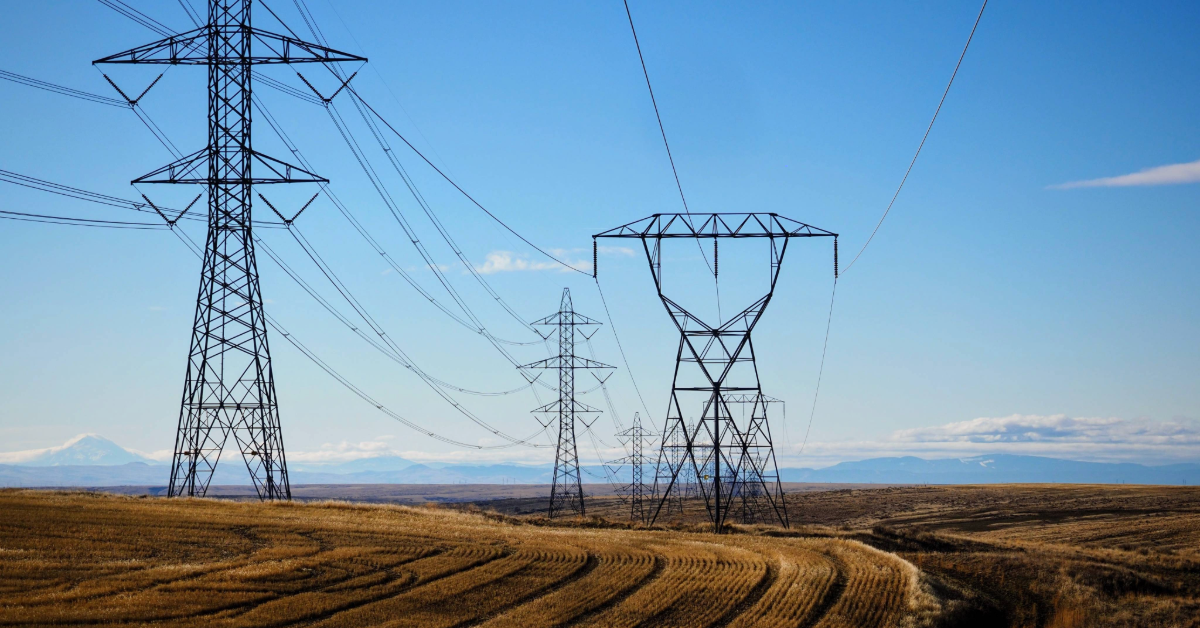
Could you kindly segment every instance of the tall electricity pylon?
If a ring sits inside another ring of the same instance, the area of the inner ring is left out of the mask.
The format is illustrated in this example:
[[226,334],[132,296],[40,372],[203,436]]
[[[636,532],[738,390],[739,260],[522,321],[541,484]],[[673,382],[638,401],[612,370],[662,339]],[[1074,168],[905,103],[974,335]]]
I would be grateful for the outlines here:
[[[761,390],[751,334],[773,295],[789,239],[827,236],[837,238],[836,234],[771,213],[659,214],[597,234],[593,238],[627,238],[641,240],[660,299],[681,335],[655,482],[657,504],[649,520],[653,523],[664,507],[669,505],[687,466],[693,472],[716,532],[721,532],[731,510],[739,514],[744,522],[774,520],[787,527],[788,517],[767,418],[767,404]],[[709,325],[665,294],[662,273],[662,241],[677,238],[698,239],[713,238],[714,249],[713,272],[716,276],[716,241],[721,238],[761,238],[769,241],[770,276],[768,293],[727,320]],[[686,399],[701,402],[702,413],[694,429],[685,424],[683,414]],[[729,409],[735,395],[753,397],[751,413],[741,420]]]
[[619,493],[628,499],[631,521],[647,524],[650,507],[646,502],[647,498],[651,497],[652,487],[644,482],[643,468],[647,466],[645,448],[655,434],[645,429],[639,413],[635,413],[631,427],[618,433],[618,438],[628,447],[629,455],[609,463],[610,467],[617,469],[628,464],[630,468],[630,483],[619,488]]
[[326,179],[253,150],[251,139],[251,68],[256,65],[367,61],[360,57],[252,27],[251,0],[209,0],[209,20],[204,26],[97,60],[95,64],[203,65],[208,67],[208,146],[133,181],[137,183],[195,184],[206,186],[208,194],[208,231],[169,485],[169,495],[204,496],[229,435],[233,435],[261,500],[291,498],[252,232],[251,192],[254,185],[309,182],[326,183]]
[[579,369],[598,370],[610,370],[614,367],[575,355],[576,333],[586,340],[591,338],[583,330],[590,326],[599,326],[599,322],[574,312],[569,289],[564,288],[559,311],[532,323],[533,326],[551,328],[546,333],[538,332],[546,340],[557,333],[559,355],[519,367],[523,369],[556,369],[559,374],[559,399],[532,411],[545,417],[544,428],[556,421],[558,432],[554,472],[548,514],[552,518],[569,510],[580,516],[586,515],[577,453],[575,425],[577,418],[588,427],[592,424],[583,417],[601,412],[575,399],[575,371]]

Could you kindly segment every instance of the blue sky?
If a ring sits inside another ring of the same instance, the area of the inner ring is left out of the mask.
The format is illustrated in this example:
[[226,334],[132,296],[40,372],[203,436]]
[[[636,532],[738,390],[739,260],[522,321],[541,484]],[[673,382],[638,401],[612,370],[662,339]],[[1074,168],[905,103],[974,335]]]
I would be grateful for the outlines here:
[[[820,398],[805,455],[798,455],[815,387],[832,280],[828,241],[801,241],[790,252],[776,297],[756,333],[764,390],[788,403],[774,430],[782,464],[796,467],[898,452],[930,456],[1002,452],[1150,462],[1194,459],[1200,451],[1200,289],[1197,229],[1200,52],[1194,47],[1195,4],[994,2],[988,7],[963,66],[913,173],[874,242],[839,284]],[[979,8],[976,3],[630,3],[680,176],[693,211],[773,211],[839,233],[844,263],[862,245],[893,193],[935,107]],[[654,213],[681,210],[621,3],[376,3],[352,0],[311,0],[309,4],[332,45],[371,58],[354,82],[361,94],[474,196],[533,241],[574,261],[590,262],[590,234]],[[0,230],[0,451],[52,447],[81,432],[96,432],[144,453],[168,450],[173,439],[200,263],[168,233],[100,230],[3,221]],[[0,168],[104,193],[137,198],[128,181],[172,160],[131,113],[0,82]],[[430,373],[464,387],[496,391],[522,383],[499,353],[430,306],[371,251],[325,198],[299,220],[302,230],[402,347]],[[271,340],[287,444],[293,457],[351,457],[384,450],[426,459],[547,460],[546,450],[463,451],[419,435],[349,394],[280,338]],[[153,40],[156,35],[96,2],[46,2],[4,5],[3,70],[111,96],[91,60]],[[494,442],[403,369],[372,352],[260,255],[263,291],[271,314],[346,376],[408,419],[469,442]],[[578,311],[608,322],[591,278],[552,269],[397,145],[397,155],[470,260],[525,319],[555,311],[562,287],[571,287]],[[335,191],[402,266],[440,299],[450,301],[384,207],[323,109],[260,87],[258,93]],[[677,336],[654,294],[643,257],[612,250],[600,259],[600,280],[654,425],[663,420]],[[488,326],[504,337],[529,337],[465,272],[390,169],[348,99],[335,101],[420,237]],[[144,98],[143,107],[185,153],[202,147],[205,134],[204,70],[176,67]],[[1,184],[0,205],[9,211],[127,220],[145,217]],[[528,392],[501,398],[455,397],[504,431],[524,436],[538,429],[528,410],[540,404]],[[712,290],[694,246],[670,254],[674,285],[712,316]],[[642,409],[608,327],[595,337],[596,359],[623,367],[611,379],[614,402],[623,422]],[[722,251],[725,310],[753,291],[736,276],[761,277],[761,253]],[[285,231],[261,235],[326,296],[337,297]],[[129,2],[174,29],[190,25],[177,3]],[[109,76],[138,92],[158,74],[145,68],[115,68]],[[283,158],[288,152],[257,119],[255,149]],[[142,187],[163,203],[182,207],[196,191]],[[298,207],[315,189],[269,190],[277,204]],[[307,32],[290,2],[271,5],[297,32]],[[546,357],[538,346],[513,350],[523,362]],[[272,78],[303,87],[289,69],[271,68]],[[604,448],[581,440],[581,456],[594,460]],[[608,443],[616,426],[606,417],[595,428]],[[257,25],[282,30],[257,4]],[[1172,165],[1136,177],[1063,187]],[[301,69],[328,91],[329,77]]]

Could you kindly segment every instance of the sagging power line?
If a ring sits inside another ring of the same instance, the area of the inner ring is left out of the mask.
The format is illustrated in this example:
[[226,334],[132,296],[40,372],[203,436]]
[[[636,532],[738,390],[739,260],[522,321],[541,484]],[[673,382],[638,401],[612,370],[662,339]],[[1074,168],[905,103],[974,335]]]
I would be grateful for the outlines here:
[[[251,115],[252,66],[260,64],[366,62],[365,58],[251,27],[251,0],[210,0],[208,22],[199,28],[96,60],[95,64],[203,65],[209,69],[209,145],[149,174],[135,179],[132,183],[200,184],[207,187],[209,224],[201,280],[168,491],[169,495],[204,496],[229,435],[235,438],[260,500],[290,499],[291,494],[255,255],[251,219],[253,185],[326,181],[320,176],[252,150]],[[251,164],[256,164],[271,174],[254,174]],[[253,44],[269,52],[254,52]]]

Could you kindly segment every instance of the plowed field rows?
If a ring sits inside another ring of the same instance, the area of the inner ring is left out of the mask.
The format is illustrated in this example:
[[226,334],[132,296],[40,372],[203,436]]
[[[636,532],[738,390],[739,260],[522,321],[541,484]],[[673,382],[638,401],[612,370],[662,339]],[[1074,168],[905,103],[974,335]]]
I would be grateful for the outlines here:
[[160,623],[226,627],[257,626],[696,626],[892,626],[926,617],[937,603],[923,591],[917,569],[897,557],[849,540],[545,527],[515,524],[461,512],[399,507],[237,503],[206,500],[172,500],[0,490],[0,626],[103,624],[133,626]]

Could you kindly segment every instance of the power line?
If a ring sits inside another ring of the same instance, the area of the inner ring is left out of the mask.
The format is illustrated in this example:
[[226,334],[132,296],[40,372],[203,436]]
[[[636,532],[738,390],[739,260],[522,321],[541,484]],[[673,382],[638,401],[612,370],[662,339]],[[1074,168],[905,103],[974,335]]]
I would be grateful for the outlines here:
[[[103,205],[147,213],[158,213],[149,207],[146,203],[94,192],[0,169],[0,182],[8,183],[36,190]],[[261,228],[282,228],[282,223],[254,221],[253,226]],[[204,221],[207,219],[199,216],[183,215],[184,220]],[[165,207],[159,207],[168,212],[176,212],[177,210]]]
[[128,106],[125,101],[63,86],[47,82],[6,71],[0,69],[0,79],[58,94],[99,104],[123,108]]
[[523,326],[529,328],[524,318],[514,310],[483,277],[476,267],[468,259],[422,194],[387,142],[371,117],[365,112],[356,99],[351,100],[376,140],[393,168],[404,182],[414,199],[447,245],[454,253],[462,264],[488,294],[513,318]]
[[[537,378],[516,389],[497,393],[476,391],[456,386],[426,374],[401,352],[396,354],[378,345],[364,334],[314,290],[261,239],[256,236],[255,241],[269,257],[295,282],[336,318],[385,355],[422,377],[439,385],[467,394],[483,396],[493,396],[511,394],[532,386]],[[149,230],[162,230],[170,228],[158,223],[143,223],[74,218],[48,215],[0,211],[0,218],[33,222],[104,228],[115,228]],[[139,204],[129,201],[68,186],[35,180],[61,190],[68,190],[69,194],[47,187],[25,186],[41,191],[49,192],[136,211],[147,211]],[[0,175],[14,175],[26,180],[32,178],[0,170]],[[485,428],[502,437],[507,436],[485,424]],[[518,444],[529,441],[508,437]],[[419,432],[428,432],[422,428],[415,427]]]
[[147,223],[101,220],[47,215],[5,211],[0,211],[0,218],[19,221],[101,228],[150,230],[161,230],[167,227],[157,223]]
[[594,278],[595,284],[600,295],[603,306],[608,320],[621,355],[624,364],[643,408],[646,412],[648,418],[652,416],[646,404],[638,386],[636,380],[633,376],[632,371],[616,330],[615,325],[606,301],[603,291],[597,278]]
[[[807,442],[815,414],[820,387],[823,375],[823,370],[830,331],[837,284],[837,280],[835,277],[832,290],[829,310],[818,375],[810,417],[798,455],[802,455]],[[786,415],[785,413],[784,423],[786,431]]]
[[[690,212],[680,181],[669,144],[653,90],[646,65],[627,0],[623,0],[633,37],[647,86],[665,147],[685,212],[690,218]],[[712,271],[711,265],[708,270]]]
[[[624,0],[624,4],[633,37],[648,90],[656,116],[656,118],[672,170],[685,212],[690,224],[691,213],[687,203],[669,144],[648,73],[646,65],[627,0]],[[697,245],[710,273],[714,274],[714,281],[716,282],[717,272],[715,266],[715,253],[714,257],[714,263],[710,263],[704,250],[697,237]],[[717,287],[718,311],[720,307],[719,298],[719,286]]]
[[329,266],[315,251],[301,232],[294,225],[289,228],[289,232],[315,265],[320,269],[322,273],[355,311],[392,351],[406,363],[408,368],[417,375],[433,390],[461,414],[493,434],[510,442],[536,447],[544,446],[514,438],[484,421],[451,397],[403,352],[370,314]]
[[[480,329],[484,329],[481,319],[475,315],[462,296],[457,292],[436,261],[416,236],[416,232],[404,216],[366,155],[335,106],[326,107],[328,114],[362,169],[390,212],[409,240],[446,291],[470,320]],[[515,366],[519,364],[505,349],[496,345],[497,349]],[[485,339],[491,334],[485,334]]]
[[[481,319],[472,312],[442,272],[441,268],[415,236],[415,231],[394,202],[380,178],[340,113],[332,103],[323,101],[334,123],[363,168],[406,234],[451,296],[478,328],[473,330],[489,339],[512,345],[531,345],[539,342],[520,343],[500,340],[488,332]],[[524,327],[529,328],[524,317],[515,311],[483,277],[462,251],[449,232],[417,187],[415,182],[397,158],[373,119],[363,109],[364,102],[352,98],[352,102],[393,168],[401,178],[412,196],[443,239],[467,270],[494,300]],[[324,36],[305,1],[293,2],[313,37],[320,42],[325,42]],[[286,29],[295,36],[295,32],[272,10],[271,15]],[[340,80],[347,81],[336,66],[329,66],[330,71]],[[279,132],[277,125],[271,125]]]
[[865,243],[849,264],[842,269],[842,275],[856,262],[871,242],[886,218],[907,180],[939,114],[948,94],[982,17],[988,1],[984,0],[963,49],[931,120],[913,157],[899,185],[881,217]]
[[130,19],[153,31],[164,38],[170,36],[175,33],[169,28],[133,7],[120,0],[97,0],[103,5],[108,7]]
[[[488,332],[463,319],[435,298],[422,286],[401,266],[392,257],[333,192],[330,185],[322,183],[321,190],[360,235],[389,265],[392,269],[423,297],[450,318],[471,331],[482,335]],[[253,104],[288,149],[300,162],[302,166],[311,170],[311,165],[276,120],[270,111],[255,97]],[[527,344],[498,338],[493,335],[493,339],[504,344],[521,345]],[[540,341],[535,341],[531,344],[540,344]]]
[[477,207],[512,234],[541,254],[566,268],[584,275],[592,274],[558,258],[535,244],[511,227],[476,200],[430,160],[398,131],[359,95],[352,86],[347,86],[347,90],[365,106],[383,124],[436,172],[459,192]]
[[[537,380],[537,378],[530,380],[528,384],[513,391],[506,391],[499,393],[487,393],[476,391],[471,391],[467,389],[456,387],[445,382],[429,376],[421,370],[405,356],[401,350],[393,344],[389,343],[391,342],[374,321],[364,310],[361,310],[361,305],[352,295],[342,291],[345,287],[336,276],[332,276],[332,270],[325,265],[311,248],[311,244],[307,243],[307,241],[301,242],[303,238],[302,234],[300,234],[296,241],[301,244],[302,247],[309,256],[318,266],[334,284],[348,301],[364,318],[372,327],[390,346],[396,353],[391,357],[400,359],[401,364],[412,370],[422,377],[422,379],[431,384],[431,386],[457,409],[469,418],[494,434],[510,441],[511,445],[522,444],[526,444],[535,447],[539,447],[540,445],[527,442],[529,439],[517,439],[509,436],[500,431],[495,429],[483,422],[468,411],[455,401],[448,397],[437,388],[434,384],[439,385],[443,385],[466,393],[491,396],[498,394],[510,394],[532,386]],[[297,276],[271,251],[261,239],[255,238],[258,243],[264,247],[270,257],[280,265],[290,277],[297,281],[309,294],[315,298],[340,320],[349,325],[349,322],[320,297],[308,287],[306,283]],[[121,199],[117,199],[114,197],[109,197],[109,202],[106,204],[113,204],[116,206],[125,207],[133,209],[137,209],[137,207],[132,207],[129,205],[137,205]],[[417,427],[413,424],[409,424],[410,426],[421,431],[424,431],[429,434],[447,442],[451,442],[465,446],[480,448],[482,447],[475,446],[457,441],[449,440],[443,437],[441,437]],[[96,197],[104,196],[91,193],[83,192],[82,196],[84,200],[91,200],[96,201]],[[146,225],[150,227],[159,229],[164,228],[160,225],[149,223],[127,223],[130,225]],[[120,12],[128,17],[133,17],[124,11],[122,11],[115,6],[103,0],[101,0],[102,3]],[[329,369],[318,359],[313,360],[325,369],[341,381],[343,380]],[[298,346],[297,348],[299,349],[311,358],[316,357],[310,354],[307,350]],[[152,30],[156,30],[144,21],[135,19]],[[122,224],[111,221],[89,221],[92,222],[106,222],[114,224]],[[38,217],[54,219],[59,217],[45,216],[40,216]],[[43,191],[55,191],[50,189],[36,188],[34,189],[43,189]],[[200,253],[197,246],[193,252]],[[362,392],[351,386],[350,387],[360,393]],[[298,235],[298,233],[293,232],[293,236]],[[280,333],[284,333],[287,336],[286,332],[280,331]],[[152,134],[155,128],[151,128]],[[351,328],[357,330],[351,324]],[[191,17],[191,12],[189,11],[189,17]],[[348,382],[342,381],[345,385]],[[187,10],[187,6],[185,5],[185,11]],[[160,138],[161,142],[165,138]],[[169,140],[163,144],[169,143]],[[26,185],[28,187],[32,187],[34,186]],[[158,137],[158,133],[154,134]],[[8,181],[12,183],[16,181]],[[63,192],[55,192],[60,194]],[[192,242],[193,247],[196,246]],[[122,3],[123,6],[128,6]],[[150,124],[147,124],[149,129]],[[60,187],[67,187],[65,186],[57,186]],[[116,200],[116,203],[111,202]],[[5,213],[12,213],[10,212],[2,212]],[[143,14],[137,13],[140,15],[145,15]],[[155,22],[153,23],[157,24],[159,23]],[[82,192],[76,189],[76,191]],[[173,227],[172,230],[174,232]]]
[[[472,444],[446,437],[422,427],[398,414],[363,391],[334,369],[285,329],[270,314],[265,314],[268,324],[306,357],[349,390],[385,414],[412,429],[437,440],[458,446],[481,450],[488,449],[502,449],[514,447],[517,443],[487,446]],[[180,230],[171,229],[172,233],[182,241],[198,258],[203,255],[198,245],[185,233]],[[537,432],[529,437],[537,436]]]

